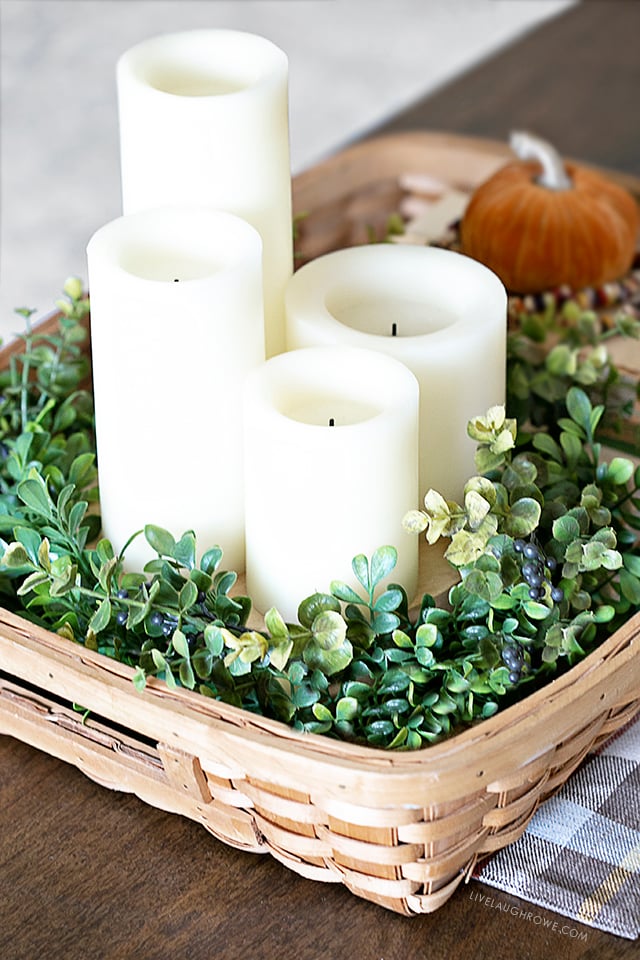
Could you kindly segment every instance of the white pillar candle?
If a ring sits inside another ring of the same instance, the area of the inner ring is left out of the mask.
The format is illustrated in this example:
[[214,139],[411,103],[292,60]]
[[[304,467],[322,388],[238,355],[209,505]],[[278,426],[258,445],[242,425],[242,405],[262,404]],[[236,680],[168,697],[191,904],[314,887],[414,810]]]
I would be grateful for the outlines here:
[[[256,229],[232,214],[197,208],[164,208],[122,217],[100,228],[87,247],[90,292],[93,374],[100,494],[104,530],[118,551],[132,533],[150,523],[169,529],[176,539],[189,529],[195,530],[200,554],[217,543],[223,548],[226,569],[244,568],[244,511],[242,487],[242,440],[239,420],[243,383],[247,373],[264,362],[261,260],[261,241]],[[141,537],[127,550],[128,568],[138,569],[155,554]]]
[[327,592],[332,579],[340,579],[361,590],[350,567],[353,557],[364,552],[370,558],[375,549],[388,544],[397,548],[399,558],[390,580],[402,583],[411,598],[416,589],[418,564],[417,541],[402,529],[403,514],[417,502],[418,385],[413,375],[399,362],[371,351],[342,348],[296,350],[271,359],[247,379],[244,401],[246,558],[247,591],[262,614],[275,605],[286,619],[295,621],[299,603],[315,591]]
[[474,462],[475,444],[466,435],[467,420],[505,401],[507,293],[497,276],[476,261],[456,253],[435,248],[380,244],[341,250],[318,258],[302,267],[289,282],[286,295],[288,349],[322,345],[348,345],[380,351],[403,362],[416,375],[420,388],[420,495],[432,487],[450,499],[460,499],[465,481],[476,472]]
[[155,37],[136,46],[120,57],[117,70],[119,108],[123,204],[124,214],[164,205],[205,205],[232,212],[250,222],[262,235],[267,355],[284,350],[283,290],[292,271],[292,228],[288,117],[288,61],[281,49],[262,37],[237,31],[204,29]]

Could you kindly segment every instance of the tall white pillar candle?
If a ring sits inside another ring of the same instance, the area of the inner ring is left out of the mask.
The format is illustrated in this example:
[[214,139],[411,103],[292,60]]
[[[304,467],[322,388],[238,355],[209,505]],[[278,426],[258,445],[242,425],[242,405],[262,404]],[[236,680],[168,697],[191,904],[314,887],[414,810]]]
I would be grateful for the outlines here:
[[155,37],[132,48],[120,58],[117,69],[123,201],[124,214],[164,205],[205,205],[235,213],[257,228],[263,238],[263,266],[267,355],[284,350],[283,290],[292,271],[292,228],[288,117],[288,62],[285,54],[267,39],[239,31],[203,29]]
[[460,499],[465,481],[476,472],[474,464],[475,443],[466,436],[467,420],[484,413],[490,406],[505,403],[507,294],[499,278],[476,260],[442,249],[403,245],[381,244],[341,250],[318,258],[303,266],[289,282],[286,297],[288,348],[292,349],[322,345],[347,345],[380,351],[403,362],[415,375],[420,385],[420,490],[422,496],[431,486],[449,499]]
[[417,541],[402,530],[403,513],[418,501],[417,472],[418,386],[414,377],[401,363],[375,352],[345,348],[317,348],[286,353],[270,360],[247,379],[244,404],[246,537],[246,589],[261,613],[275,605],[286,619],[295,620],[299,603],[315,591],[327,592],[332,579],[342,579],[361,591],[350,566],[354,556],[363,553],[370,557],[376,548],[386,545],[397,547],[398,561],[390,580],[402,583],[411,598],[416,589],[418,564]]
[[[244,512],[242,486],[242,439],[239,421],[243,381],[249,372],[264,362],[260,236],[252,226],[232,214],[197,208],[163,208],[122,217],[100,228],[87,247],[91,308],[91,329],[99,482],[104,532],[119,550],[130,535],[148,523],[168,528],[177,539],[185,530],[195,529],[200,553],[218,543],[223,549],[226,569],[244,568]],[[127,552],[128,568],[140,569],[154,552],[138,537]]]

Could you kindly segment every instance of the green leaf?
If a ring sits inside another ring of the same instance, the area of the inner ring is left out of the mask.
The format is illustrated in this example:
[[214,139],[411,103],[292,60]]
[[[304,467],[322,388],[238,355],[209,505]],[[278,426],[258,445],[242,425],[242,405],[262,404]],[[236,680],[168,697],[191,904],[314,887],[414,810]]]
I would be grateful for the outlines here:
[[564,432],[560,436],[560,442],[569,464],[575,464],[579,459],[583,450],[583,445],[580,439],[572,433]]
[[2,564],[7,568],[21,568],[32,564],[27,552],[22,544],[18,542],[13,542],[6,547],[2,560]]
[[85,501],[79,501],[74,504],[69,514],[68,525],[69,532],[72,536],[76,535],[85,516],[89,504]]
[[374,615],[371,625],[376,635],[381,636],[391,633],[399,626],[400,620],[398,616],[392,613],[382,612]]
[[388,589],[376,599],[373,609],[377,612],[393,612],[399,607],[403,600],[403,593],[398,589]]
[[640,556],[635,554],[625,553],[623,556],[623,561],[625,569],[629,571],[633,575],[640,578]]
[[196,602],[198,597],[198,590],[196,585],[193,581],[189,580],[184,583],[184,584],[179,593],[179,607],[182,612],[188,611]]
[[640,606],[640,579],[632,574],[624,568],[620,570],[620,587],[623,597],[636,606]]
[[223,552],[219,546],[215,546],[204,553],[201,559],[200,566],[203,572],[210,574],[214,573],[222,558]]
[[369,572],[369,566],[368,561],[365,555],[360,554],[352,559],[352,569],[357,579],[367,592],[368,593],[370,589]]
[[419,626],[416,632],[416,645],[419,646],[432,647],[436,645],[439,637],[437,625],[432,622],[428,622]]
[[394,732],[394,727],[392,721],[383,720],[379,720],[373,722],[366,727],[365,731],[369,741],[378,742],[387,737]]
[[523,497],[515,502],[505,520],[504,527],[506,533],[513,537],[525,537],[532,533],[537,527],[541,516],[541,508],[539,503],[534,499],[530,497]]
[[17,590],[17,596],[24,596],[35,589],[35,588],[48,581],[48,577],[46,573],[38,570],[36,570],[26,578]]
[[27,527],[17,527],[15,531],[16,540],[22,544],[27,552],[31,561],[35,565],[39,565],[39,553],[41,542],[41,536],[34,530]]
[[205,629],[204,634],[204,640],[207,648],[213,656],[218,657],[222,654],[224,647],[224,637],[220,629],[217,625],[209,623]]
[[554,538],[564,544],[570,544],[579,538],[581,533],[580,526],[576,518],[569,515],[565,515],[558,518],[554,521],[552,529]]
[[344,642],[346,635],[346,624],[340,613],[329,610],[318,615],[315,619],[312,625],[312,633],[315,641],[323,650],[331,650],[337,648]]
[[134,675],[132,679],[133,684],[135,688],[138,692],[142,692],[146,686],[146,676],[144,670],[138,665],[135,670]]
[[524,603],[523,607],[527,616],[534,620],[544,620],[551,614],[552,608],[546,606],[546,605],[533,600],[531,600]]
[[89,627],[93,632],[97,634],[107,627],[111,619],[112,613],[112,604],[108,597],[102,600],[90,621]]
[[375,589],[391,572],[395,567],[397,563],[397,550],[392,546],[382,546],[375,551],[371,559],[371,589]]
[[37,555],[38,562],[42,568],[48,572],[51,568],[51,563],[49,549],[49,542],[47,538],[44,538],[41,543],[38,549],[38,557]]
[[47,490],[43,480],[39,477],[31,476],[30,478],[23,481],[18,485],[17,492],[19,497],[28,508],[37,514],[49,518],[53,515],[53,503]]
[[288,636],[276,638],[277,642],[269,648],[268,654],[270,664],[277,670],[284,671],[286,667],[294,647],[294,641]]
[[477,568],[470,571],[463,581],[468,592],[478,596],[490,603],[497,599],[501,595],[503,588],[503,583],[500,575],[492,572],[485,572]]
[[363,602],[361,597],[347,584],[338,580],[333,580],[330,584],[330,591],[333,596],[342,601],[348,603],[359,604]]
[[537,433],[533,439],[533,443],[534,447],[552,458],[559,463],[563,462],[562,450],[556,441],[550,435],[543,433]]
[[314,703],[312,707],[312,711],[317,720],[324,723],[333,723],[333,716],[326,706],[320,703]]
[[408,649],[413,649],[413,643],[410,637],[402,630],[396,629],[393,633],[393,638],[394,642],[399,648]]
[[582,390],[576,387],[571,387],[567,393],[566,402],[567,409],[571,417],[578,425],[582,427],[588,436],[591,432],[591,419],[592,407],[589,399],[586,393]]
[[193,690],[195,686],[195,676],[191,664],[188,660],[184,660],[179,667],[179,676],[181,684],[186,688]]
[[167,662],[163,654],[156,648],[151,648],[151,654],[153,662],[156,668],[161,671],[165,669],[167,665]]
[[71,466],[69,473],[69,482],[78,488],[82,488],[85,484],[93,479],[95,455],[92,453],[84,453],[75,458]]
[[300,624],[310,629],[317,616],[326,611],[333,611],[339,613],[341,609],[339,601],[334,597],[328,594],[319,593],[315,593],[301,602],[298,609],[298,617]]
[[176,629],[171,638],[172,645],[175,651],[179,656],[189,659],[190,653],[188,642],[186,636],[180,629]]
[[195,565],[196,541],[195,535],[193,531],[187,531],[175,545],[173,555],[174,559],[182,566],[191,570]]
[[175,540],[169,531],[155,525],[147,524],[144,528],[144,536],[150,546],[161,556],[173,557],[176,545]]
[[351,661],[353,657],[353,649],[349,640],[345,639],[341,645],[328,649],[321,646],[315,640],[311,640],[304,649],[303,656],[304,661],[311,669],[321,671],[325,676],[330,676],[344,669]]
[[632,461],[626,458],[614,457],[607,466],[607,479],[618,485],[626,484],[630,480],[633,475],[635,467]]
[[359,711],[359,703],[357,699],[353,697],[346,696],[339,699],[336,705],[336,719],[339,721],[351,721],[356,717]]
[[264,618],[266,627],[272,638],[288,638],[289,632],[284,620],[276,608],[272,606],[266,614]]

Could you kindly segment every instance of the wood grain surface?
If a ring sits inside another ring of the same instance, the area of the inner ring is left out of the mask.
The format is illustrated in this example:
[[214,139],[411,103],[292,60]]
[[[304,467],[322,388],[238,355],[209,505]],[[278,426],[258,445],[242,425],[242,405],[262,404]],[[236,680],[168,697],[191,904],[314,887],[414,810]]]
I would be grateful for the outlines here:
[[[271,859],[225,847],[192,821],[151,808],[131,795],[113,793],[93,783],[75,769],[10,738],[0,736],[0,920],[2,960],[258,960],[291,957],[300,960],[416,960],[463,956],[477,960],[536,960],[556,955],[571,960],[628,960],[639,957],[638,944],[593,930],[472,881],[433,915],[406,920],[356,898],[339,886],[302,880]],[[640,113],[636,106],[640,75],[637,38],[640,34],[640,3],[603,1],[580,4],[392,121],[385,130],[416,129],[443,130],[504,139],[514,126],[527,127],[555,141],[563,152],[590,162],[640,175]],[[555,932],[543,923],[559,923]]]

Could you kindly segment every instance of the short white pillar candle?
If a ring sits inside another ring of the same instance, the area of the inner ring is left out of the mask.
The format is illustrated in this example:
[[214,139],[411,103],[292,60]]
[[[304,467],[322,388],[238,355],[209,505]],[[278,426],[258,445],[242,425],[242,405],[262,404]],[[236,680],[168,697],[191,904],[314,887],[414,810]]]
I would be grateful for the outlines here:
[[506,358],[506,292],[500,280],[486,267],[463,255],[441,249],[403,245],[381,244],[344,249],[321,257],[303,266],[289,281],[286,297],[288,349],[335,344],[374,349],[400,360],[416,375],[420,388],[420,495],[432,487],[450,499],[460,499],[465,481],[476,472],[474,462],[475,444],[465,434],[468,420],[505,400]]
[[295,620],[299,603],[315,591],[327,592],[332,579],[342,579],[361,591],[350,566],[354,556],[363,553],[370,557],[376,548],[390,544],[398,550],[398,562],[389,579],[402,584],[411,598],[417,587],[418,543],[402,529],[403,513],[418,501],[417,472],[418,386],[414,376],[400,363],[378,353],[350,348],[319,348],[288,352],[270,360],[247,379],[244,401],[246,538],[246,589],[261,613],[275,605],[287,620]]
[[164,205],[205,205],[235,213],[257,228],[263,239],[266,345],[268,356],[283,351],[285,343],[283,301],[285,285],[292,272],[292,228],[288,117],[288,61],[283,51],[263,37],[238,31],[203,29],[159,36],[143,42],[123,54],[117,66],[123,203],[124,214]]
[[[205,209],[163,208],[122,217],[100,228],[87,245],[91,309],[91,332],[99,481],[104,532],[120,550],[130,535],[148,523],[168,528],[177,539],[185,530],[194,529],[200,553],[218,543],[223,549],[225,568],[244,569],[244,511],[242,487],[242,440],[239,419],[243,383],[247,373],[264,362],[261,260],[261,240],[256,230],[237,216]],[[127,568],[140,568],[154,553],[142,538],[137,538],[127,552]]]

